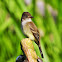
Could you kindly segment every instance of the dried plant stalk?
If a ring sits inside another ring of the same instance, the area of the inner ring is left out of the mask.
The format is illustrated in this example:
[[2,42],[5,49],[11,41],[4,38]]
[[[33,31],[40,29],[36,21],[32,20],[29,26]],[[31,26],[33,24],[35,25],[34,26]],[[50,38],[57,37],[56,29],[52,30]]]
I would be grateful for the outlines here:
[[26,38],[21,41],[22,47],[27,58],[29,62],[37,62],[38,57],[37,56],[35,50],[34,52],[34,47],[32,41],[28,38]]

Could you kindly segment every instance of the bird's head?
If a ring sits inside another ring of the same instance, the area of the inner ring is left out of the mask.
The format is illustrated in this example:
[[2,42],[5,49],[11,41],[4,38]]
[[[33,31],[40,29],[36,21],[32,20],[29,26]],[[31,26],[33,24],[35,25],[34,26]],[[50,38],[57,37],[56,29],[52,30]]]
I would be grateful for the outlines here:
[[31,18],[33,18],[29,12],[23,12],[22,17],[22,19]]

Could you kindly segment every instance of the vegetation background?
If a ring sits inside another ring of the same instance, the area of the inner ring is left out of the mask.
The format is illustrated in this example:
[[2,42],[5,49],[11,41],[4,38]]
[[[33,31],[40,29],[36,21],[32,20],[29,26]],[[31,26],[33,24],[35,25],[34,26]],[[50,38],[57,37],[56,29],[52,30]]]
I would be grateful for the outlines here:
[[[62,33],[62,0],[0,0],[0,62],[15,62],[18,55],[19,56],[21,54],[23,54],[22,50],[20,48],[20,41],[25,38],[25,37],[22,32],[21,29],[21,17],[23,12],[27,12],[31,13],[31,14],[34,18],[33,17],[33,22],[35,23],[39,30],[41,35],[41,44],[42,50],[44,55],[43,62],[61,62],[62,56],[62,51],[61,47],[62,49],[61,45],[62,37],[61,39],[62,35],[61,37]],[[34,46],[34,47],[38,56],[41,57],[40,54],[39,50],[36,44],[34,43],[33,42]]]

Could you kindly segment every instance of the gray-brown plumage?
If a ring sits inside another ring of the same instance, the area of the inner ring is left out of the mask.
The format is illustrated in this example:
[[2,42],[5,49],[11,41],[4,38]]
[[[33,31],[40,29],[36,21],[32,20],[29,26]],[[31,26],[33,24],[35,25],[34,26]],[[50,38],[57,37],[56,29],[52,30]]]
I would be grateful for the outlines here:
[[36,41],[35,42],[39,47],[40,52],[42,55],[42,51],[40,45],[40,34],[35,24],[33,23],[32,18],[33,18],[29,12],[24,12],[22,15],[21,22],[23,33],[32,40]]

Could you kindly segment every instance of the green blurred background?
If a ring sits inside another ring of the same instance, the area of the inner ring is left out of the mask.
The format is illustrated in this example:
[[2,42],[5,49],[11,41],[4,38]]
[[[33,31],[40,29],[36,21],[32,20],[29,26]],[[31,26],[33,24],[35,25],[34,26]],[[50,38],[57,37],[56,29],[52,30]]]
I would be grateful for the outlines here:
[[[62,51],[61,47],[62,49],[61,45],[62,37],[61,39],[62,35],[61,37],[62,33],[62,0],[0,0],[0,62],[15,62],[18,55],[19,56],[21,54],[23,54],[22,50],[20,48],[20,42],[24,37],[25,39],[25,37],[22,32],[21,29],[21,17],[23,12],[27,12],[31,13],[31,14],[34,18],[32,19],[34,23],[35,23],[39,30],[41,35],[41,45],[44,57],[43,60],[43,62],[61,62],[62,56]],[[36,44],[34,43],[33,42],[34,46],[34,47],[38,56],[41,57],[40,54],[39,50]]]

